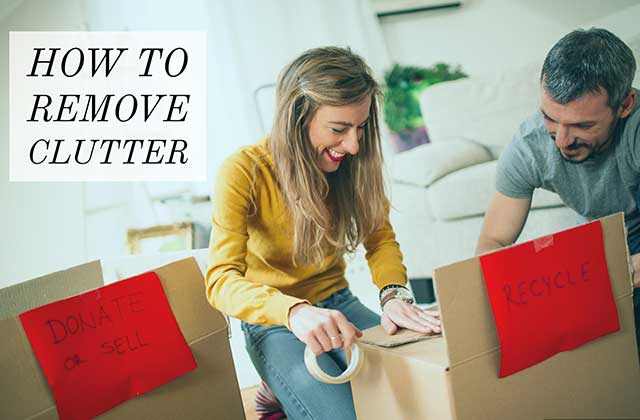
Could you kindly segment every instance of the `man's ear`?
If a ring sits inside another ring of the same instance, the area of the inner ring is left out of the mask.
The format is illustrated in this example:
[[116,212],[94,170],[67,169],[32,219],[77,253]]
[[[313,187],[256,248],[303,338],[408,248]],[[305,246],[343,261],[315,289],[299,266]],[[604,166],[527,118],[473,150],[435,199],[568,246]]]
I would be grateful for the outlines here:
[[618,111],[618,116],[621,118],[626,118],[632,111],[634,107],[636,96],[635,90],[631,88],[631,90],[627,96],[623,101]]

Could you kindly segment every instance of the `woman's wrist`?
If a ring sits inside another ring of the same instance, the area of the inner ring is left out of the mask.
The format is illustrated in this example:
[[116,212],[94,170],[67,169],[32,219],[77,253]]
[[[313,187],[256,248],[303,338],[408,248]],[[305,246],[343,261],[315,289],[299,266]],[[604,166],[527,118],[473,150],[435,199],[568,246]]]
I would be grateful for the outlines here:
[[395,284],[391,284],[386,286],[381,289],[379,294],[380,306],[381,310],[384,310],[384,306],[391,300],[398,299],[406,302],[412,304],[414,303],[414,299],[412,294],[410,290],[403,285]]
[[296,312],[301,309],[302,309],[303,306],[308,305],[310,305],[305,301],[301,301],[292,306],[289,310],[289,317]]
[[383,299],[382,298],[385,293],[388,293],[388,291],[393,289],[400,288],[407,289],[406,286],[399,284],[388,284],[386,285],[380,289],[379,294],[379,299]]
[[310,305],[306,301],[302,301],[297,303],[291,307],[290,308],[288,314],[288,326],[290,330],[291,328],[291,320],[293,316],[307,305]]

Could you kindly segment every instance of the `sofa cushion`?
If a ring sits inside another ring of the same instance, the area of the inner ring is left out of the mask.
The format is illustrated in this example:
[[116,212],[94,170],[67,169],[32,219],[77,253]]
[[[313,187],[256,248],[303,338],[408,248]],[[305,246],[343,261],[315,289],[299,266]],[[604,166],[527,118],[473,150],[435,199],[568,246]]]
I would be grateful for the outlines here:
[[491,160],[493,155],[483,146],[467,140],[459,139],[454,139],[447,142],[435,144],[425,144],[405,152],[399,153],[393,156],[392,167],[393,181],[423,187],[430,185],[437,180],[449,174],[462,168]]
[[437,84],[425,89],[420,97],[420,106],[432,143],[439,143],[453,137],[466,138],[488,146],[504,146],[510,141],[521,122],[539,108],[539,73],[542,63],[531,63],[521,67],[497,73],[493,77],[477,78],[471,77]]
[[[461,169],[442,178],[430,186],[427,192],[429,204],[434,218],[441,220],[449,220],[484,215],[490,200],[495,191],[496,160]],[[541,189],[535,189],[531,208],[534,209],[559,206],[563,204],[557,194]]]

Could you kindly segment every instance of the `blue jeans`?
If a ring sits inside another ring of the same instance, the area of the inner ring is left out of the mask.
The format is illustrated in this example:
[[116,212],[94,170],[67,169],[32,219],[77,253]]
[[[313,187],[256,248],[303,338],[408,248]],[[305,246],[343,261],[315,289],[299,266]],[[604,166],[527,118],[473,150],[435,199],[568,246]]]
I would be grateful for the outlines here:
[[[242,329],[244,333],[247,350],[257,371],[276,396],[289,420],[309,419],[356,420],[350,384],[331,385],[319,382],[308,373],[303,358],[305,344],[298,340],[290,330],[283,326],[263,327],[242,322]],[[380,324],[380,317],[365,306],[346,288],[336,292],[328,298],[314,305],[319,307],[338,310],[344,314],[348,320],[362,330]],[[337,376],[347,368],[343,350],[334,350],[318,356],[318,364],[328,375]]]

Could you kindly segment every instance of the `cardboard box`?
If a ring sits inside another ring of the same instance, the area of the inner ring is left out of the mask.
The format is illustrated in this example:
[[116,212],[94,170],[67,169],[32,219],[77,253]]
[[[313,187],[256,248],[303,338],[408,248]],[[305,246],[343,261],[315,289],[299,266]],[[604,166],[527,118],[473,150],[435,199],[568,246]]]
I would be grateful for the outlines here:
[[499,343],[478,257],[435,269],[435,282],[444,333],[442,337],[393,348],[385,348],[364,344],[365,364],[352,383],[356,411],[358,419],[418,419],[425,420],[510,419],[575,419],[640,418],[640,370],[632,304],[632,286],[629,268],[623,215],[620,213],[601,219],[605,252],[614,298],[617,306],[621,327],[620,331],[589,342],[575,350],[563,352],[518,373],[499,379],[500,354]]
[[[160,279],[175,317],[198,366],[195,370],[135,398],[128,400],[96,418],[103,419],[173,419],[211,419],[230,420],[245,419],[229,343],[227,324],[223,316],[208,304],[204,291],[204,280],[194,258],[188,258],[154,270]],[[17,315],[30,309],[102,286],[102,272],[99,262],[92,262],[0,290],[0,338],[0,418],[39,420],[58,418],[55,403],[48,384],[42,372]],[[92,398],[80,394],[78,398]]]

